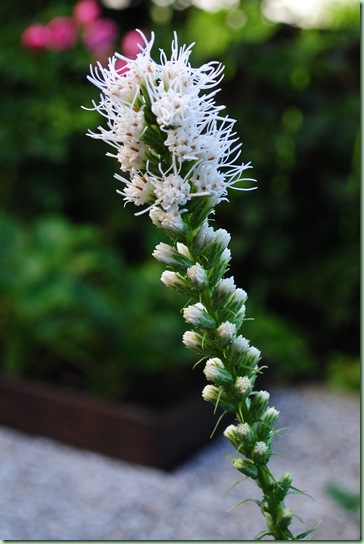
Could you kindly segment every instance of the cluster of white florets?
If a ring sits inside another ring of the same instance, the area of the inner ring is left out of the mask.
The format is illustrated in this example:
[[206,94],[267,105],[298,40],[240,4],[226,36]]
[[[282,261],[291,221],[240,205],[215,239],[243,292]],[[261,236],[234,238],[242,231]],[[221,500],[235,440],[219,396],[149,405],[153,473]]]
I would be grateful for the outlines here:
[[[198,68],[191,67],[189,60],[192,47],[178,46],[176,34],[172,43],[171,59],[167,59],[163,50],[160,54],[160,64],[150,58],[154,35],[149,41],[142,35],[145,44],[135,59],[128,59],[117,53],[110,59],[107,68],[99,64],[91,70],[89,80],[101,90],[100,102],[93,104],[95,109],[107,119],[108,129],[100,127],[98,133],[89,133],[92,137],[101,139],[115,148],[117,153],[108,155],[116,158],[124,175],[116,174],[116,178],[126,184],[120,192],[126,201],[146,208],[142,211],[149,211],[152,219],[156,225],[178,231],[184,225],[180,215],[187,210],[189,201],[195,197],[206,196],[211,209],[226,197],[228,188],[242,180],[242,173],[250,164],[234,165],[241,148],[233,131],[234,120],[220,115],[224,106],[216,105],[214,98],[219,89],[215,89],[221,80],[223,68],[220,63],[210,62]],[[123,60],[123,67],[119,68],[119,62]]]

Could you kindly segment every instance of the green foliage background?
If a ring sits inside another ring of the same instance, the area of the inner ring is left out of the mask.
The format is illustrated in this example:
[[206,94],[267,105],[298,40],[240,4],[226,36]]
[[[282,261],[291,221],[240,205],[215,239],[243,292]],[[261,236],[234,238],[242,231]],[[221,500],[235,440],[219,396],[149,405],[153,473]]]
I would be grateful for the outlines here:
[[[160,46],[169,51],[173,30],[178,32],[180,43],[196,42],[191,59],[194,65],[217,59],[225,65],[225,77],[218,99],[237,120],[236,129],[243,142],[243,161],[252,161],[259,189],[250,193],[231,192],[230,203],[218,206],[215,222],[232,233],[232,272],[238,284],[249,292],[248,313],[255,320],[246,322],[245,335],[262,350],[269,380],[323,379],[334,372],[336,383],[344,383],[348,367],[358,368],[359,344],[359,265],[360,183],[359,10],[339,10],[328,29],[304,29],[265,21],[257,0],[242,0],[238,6],[211,14],[198,8],[137,2],[122,10],[104,10],[104,15],[116,19],[120,26],[120,37],[135,27],[156,31],[155,54]],[[17,1],[0,3],[0,72],[1,76],[0,177],[0,343],[2,371],[74,383],[107,396],[121,396],[150,377],[190,372],[192,357],[180,342],[185,325],[178,309],[184,304],[159,283],[161,268],[149,255],[161,236],[146,216],[136,217],[115,193],[114,160],[105,157],[101,143],[84,136],[101,122],[97,113],[81,109],[99,96],[86,79],[91,58],[80,43],[70,51],[33,54],[21,48],[21,33],[30,23],[72,13],[74,1],[37,0],[30,3]]]

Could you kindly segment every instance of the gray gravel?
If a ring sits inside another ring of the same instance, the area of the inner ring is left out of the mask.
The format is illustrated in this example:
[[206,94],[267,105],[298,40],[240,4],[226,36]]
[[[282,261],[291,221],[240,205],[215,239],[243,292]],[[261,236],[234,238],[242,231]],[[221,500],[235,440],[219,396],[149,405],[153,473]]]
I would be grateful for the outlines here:
[[[229,512],[230,507],[247,498],[259,498],[259,491],[251,481],[246,480],[225,495],[226,490],[237,480],[237,473],[231,466],[229,455],[233,450],[224,437],[219,437],[177,469],[170,473],[131,464],[86,451],[72,448],[44,438],[31,436],[0,427],[0,539],[8,540],[253,540],[256,534],[266,527],[256,504],[248,502]],[[281,411],[280,426],[289,426],[283,438],[275,440],[275,450],[287,457],[275,456],[271,463],[273,473],[279,477],[286,469],[293,473],[295,486],[315,497],[314,501],[306,497],[293,495],[288,503],[304,521],[295,521],[294,526],[299,533],[320,523],[313,540],[360,540],[359,514],[346,511],[328,496],[325,489],[328,484],[335,484],[352,493],[359,494],[360,431],[359,396],[334,392],[318,387],[301,388],[276,390],[271,395],[272,403]]]

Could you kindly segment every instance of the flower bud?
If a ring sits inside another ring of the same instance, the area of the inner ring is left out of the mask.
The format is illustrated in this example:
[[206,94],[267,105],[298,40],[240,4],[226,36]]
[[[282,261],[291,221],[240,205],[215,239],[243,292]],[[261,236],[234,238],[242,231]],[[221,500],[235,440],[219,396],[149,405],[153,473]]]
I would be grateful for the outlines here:
[[239,471],[240,472],[254,479],[256,479],[258,475],[258,470],[256,466],[250,461],[241,458],[237,458],[232,460],[233,467]]
[[240,443],[238,431],[237,427],[235,425],[231,424],[225,430],[223,434],[231,443],[236,449],[239,447]]
[[200,247],[202,247],[213,242],[215,238],[215,232],[213,228],[209,226],[207,221],[206,221],[196,236],[195,241]]
[[250,409],[250,413],[253,420],[256,421],[260,418],[265,411],[267,409],[270,397],[269,393],[266,391],[259,391],[254,397],[251,403]]
[[248,297],[247,293],[242,289],[241,288],[237,288],[233,294],[232,297],[233,301],[238,303],[240,304],[244,304],[246,301]]
[[164,230],[172,236],[178,235],[184,233],[186,229],[180,212],[176,211],[170,211],[168,212],[156,206],[155,206],[150,210],[149,215],[154,225]]
[[222,252],[221,257],[221,262],[222,262],[227,264],[231,259],[231,253],[230,249],[227,248]]
[[247,423],[242,423],[238,425],[237,429],[238,435],[242,443],[246,446],[250,446],[254,444],[255,440],[255,433],[253,428]]
[[228,232],[224,229],[218,229],[215,233],[215,243],[219,245],[221,249],[225,250],[230,242],[231,238],[231,236],[229,232]]
[[221,395],[221,389],[218,387],[214,385],[206,385],[203,390],[202,392],[202,396],[205,401],[215,403],[218,401]]
[[236,287],[234,281],[234,277],[227,277],[229,278],[225,278],[221,279],[216,288],[215,292],[217,296],[222,297],[228,297],[234,293],[236,289]]
[[249,347],[249,341],[241,335],[238,335],[234,340],[230,346],[229,351],[229,358],[232,362],[236,363],[241,360],[244,354],[248,351]]
[[269,407],[263,414],[259,423],[257,427],[257,434],[259,438],[263,440],[268,438],[279,416],[279,411],[273,407]]
[[174,261],[174,255],[173,257],[174,252],[173,248],[168,244],[161,242],[156,247],[152,254],[152,256],[162,263],[169,265],[173,263]]
[[194,331],[186,331],[183,335],[183,343],[184,343],[186,347],[199,351],[201,351],[202,346],[201,337],[199,334]]
[[228,278],[224,278],[220,280],[215,290],[213,300],[214,298],[214,306],[217,308],[221,307],[228,299],[234,292],[236,288],[234,281],[234,277],[230,277]]
[[208,381],[213,381],[217,383],[222,385],[228,383],[232,383],[233,378],[229,371],[225,368],[222,362],[219,358],[212,358],[207,361],[203,371]]
[[235,338],[236,332],[236,325],[227,321],[221,324],[217,329],[217,334],[219,343],[223,347],[227,346]]
[[224,254],[223,260],[230,260],[229,253],[225,253],[230,242],[231,236],[225,229],[219,229],[215,231],[213,228],[205,224],[197,235],[195,240],[198,245],[209,262],[214,262],[221,258]]
[[256,463],[260,465],[265,464],[268,462],[271,455],[271,449],[265,442],[261,441],[260,441],[255,444],[253,451],[253,458]]
[[184,277],[180,274],[173,271],[166,270],[162,273],[161,277],[161,281],[168,287],[170,287],[174,289],[180,293],[184,295],[191,296],[193,295],[193,291]]
[[227,247],[222,253],[217,255],[216,258],[209,258],[209,262],[213,262],[214,266],[209,270],[210,278],[210,285],[215,286],[219,282],[226,271],[228,267],[229,262],[231,258],[231,252]]
[[290,524],[292,520],[293,515],[293,511],[291,509],[287,508],[283,508],[281,512],[278,514],[277,519],[277,526],[281,529],[286,529]]
[[266,423],[268,425],[273,426],[276,422],[278,419],[279,415],[279,411],[277,410],[273,407],[269,407],[264,413],[262,417],[262,421]]
[[183,316],[187,323],[194,325],[194,326],[206,329],[214,329],[216,326],[214,319],[208,314],[204,306],[200,303],[196,303],[187,307],[183,309]]
[[182,277],[181,279],[180,275],[172,271],[164,271],[161,276],[161,281],[167,286],[173,288],[182,284],[183,284]]
[[204,269],[200,264],[201,263],[196,263],[187,269],[187,275],[194,287],[198,288],[200,290],[204,290],[208,283],[206,271]]
[[176,243],[178,253],[184,256],[188,259],[191,260],[191,256],[187,246],[179,242]]
[[275,484],[274,493],[278,501],[283,501],[285,498],[291,486],[292,482],[292,476],[289,472],[285,472],[279,481]]
[[236,406],[234,404],[229,398],[226,394],[223,388],[219,386],[209,384],[205,386],[202,392],[202,396],[205,401],[212,402],[215,406],[219,406],[227,411],[231,411],[231,412],[235,411]]
[[250,346],[245,355],[243,363],[244,365],[245,366],[251,369],[252,369],[256,366],[259,361],[261,357],[261,354],[260,350],[253,346]]
[[229,320],[234,323],[237,329],[239,329],[243,323],[245,316],[245,306],[244,304],[239,306],[237,310],[232,311],[228,308],[226,308],[227,312],[225,313],[229,316]]
[[234,323],[237,327],[237,330],[242,325],[245,315],[245,308],[244,304],[247,298],[246,292],[242,289],[236,289],[234,282],[234,277],[226,278],[220,280],[214,292],[212,302],[214,310],[218,310],[221,321],[228,320]]
[[216,350],[215,344],[213,344],[205,334],[201,334],[195,331],[186,331],[183,336],[183,342],[187,348],[193,349],[197,351],[205,356],[209,354],[213,354]]
[[239,376],[236,380],[235,384],[235,388],[239,395],[240,395],[244,398],[245,398],[250,395],[251,392],[253,388],[253,384],[251,380],[248,376]]
[[[191,265],[191,260],[190,260],[187,248],[181,244],[177,243],[177,250],[170,245],[165,243],[161,242],[156,247],[152,254],[154,258],[161,262],[174,268],[178,272],[182,273],[183,275],[186,273],[186,269]],[[187,253],[183,250],[184,251],[179,251],[178,246],[182,246],[187,249]]]

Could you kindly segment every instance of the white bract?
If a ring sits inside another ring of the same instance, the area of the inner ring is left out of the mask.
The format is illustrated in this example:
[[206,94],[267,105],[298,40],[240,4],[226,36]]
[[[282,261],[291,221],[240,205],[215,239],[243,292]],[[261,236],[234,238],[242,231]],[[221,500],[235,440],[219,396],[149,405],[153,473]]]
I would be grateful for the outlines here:
[[135,59],[129,59],[117,53],[109,60],[107,68],[99,64],[91,70],[90,81],[101,90],[100,102],[92,105],[107,121],[107,128],[99,127],[99,133],[88,132],[90,136],[101,139],[116,149],[115,153],[107,155],[116,158],[124,175],[116,174],[115,177],[126,185],[119,192],[126,202],[131,202],[138,206],[146,206],[142,211],[148,211],[154,224],[162,228],[176,232],[183,231],[183,220],[180,216],[187,211],[191,198],[206,197],[209,210],[226,198],[228,188],[243,180],[242,174],[251,164],[234,165],[242,147],[233,131],[235,120],[220,114],[224,107],[216,104],[214,99],[222,78],[223,66],[215,61],[194,69],[189,62],[192,46],[179,47],[176,34],[172,42],[170,60],[161,49],[159,64],[151,58],[151,52],[154,41],[154,34],[149,40],[140,32],[145,44]]

